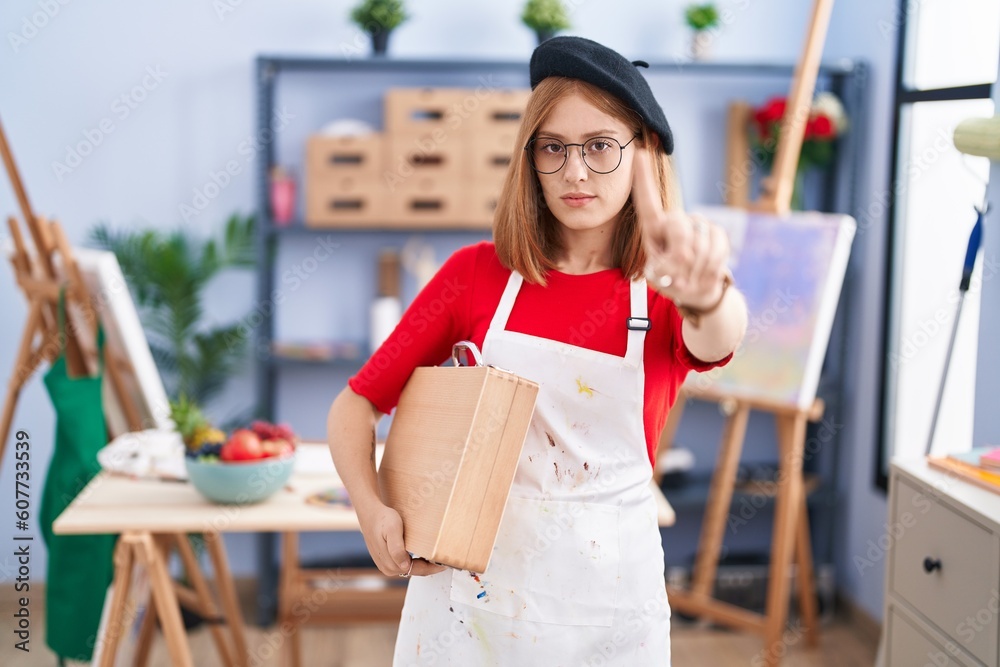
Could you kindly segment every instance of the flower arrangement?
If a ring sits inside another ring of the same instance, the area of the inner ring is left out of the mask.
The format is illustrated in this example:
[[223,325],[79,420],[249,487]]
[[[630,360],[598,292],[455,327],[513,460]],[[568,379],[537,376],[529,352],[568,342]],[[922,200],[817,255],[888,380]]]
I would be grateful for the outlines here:
[[[798,167],[800,171],[815,167],[821,168],[829,165],[834,156],[836,140],[845,133],[848,127],[848,120],[840,100],[831,93],[824,92],[817,95],[809,111]],[[767,166],[773,164],[781,123],[786,111],[787,101],[785,97],[774,97],[753,111],[752,140],[762,155]]]

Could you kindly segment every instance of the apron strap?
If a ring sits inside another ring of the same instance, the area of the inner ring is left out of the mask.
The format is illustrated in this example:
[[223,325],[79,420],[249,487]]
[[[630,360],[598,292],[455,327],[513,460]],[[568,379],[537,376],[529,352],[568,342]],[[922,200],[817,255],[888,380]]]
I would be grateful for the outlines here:
[[502,331],[505,329],[517,295],[523,282],[523,278],[519,272],[512,270],[503,294],[494,315],[489,328],[492,331]]
[[636,326],[629,328],[628,333],[626,354],[624,358],[626,366],[633,367],[638,367],[642,361],[645,335],[648,328],[647,309],[647,290],[645,278],[641,278],[630,283],[630,321],[647,322],[645,327]]

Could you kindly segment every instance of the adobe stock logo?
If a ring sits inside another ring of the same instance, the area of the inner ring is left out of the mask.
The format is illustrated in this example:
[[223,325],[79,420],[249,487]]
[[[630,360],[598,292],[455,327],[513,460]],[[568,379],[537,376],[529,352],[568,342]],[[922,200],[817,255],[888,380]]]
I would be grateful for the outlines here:
[[40,0],[37,4],[39,11],[33,12],[30,16],[25,15],[22,20],[19,33],[12,31],[7,32],[8,41],[15,54],[31,40],[35,38],[61,11],[63,6],[67,5],[72,0]]

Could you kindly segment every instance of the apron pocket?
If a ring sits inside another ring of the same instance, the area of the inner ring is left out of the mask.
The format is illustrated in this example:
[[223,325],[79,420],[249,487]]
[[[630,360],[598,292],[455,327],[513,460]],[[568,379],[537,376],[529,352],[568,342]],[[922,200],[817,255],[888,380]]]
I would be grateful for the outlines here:
[[488,570],[482,575],[457,570],[453,572],[450,597],[452,601],[515,619],[564,625],[611,626],[614,616],[619,577],[620,552],[619,535],[620,506],[593,503],[509,498]]

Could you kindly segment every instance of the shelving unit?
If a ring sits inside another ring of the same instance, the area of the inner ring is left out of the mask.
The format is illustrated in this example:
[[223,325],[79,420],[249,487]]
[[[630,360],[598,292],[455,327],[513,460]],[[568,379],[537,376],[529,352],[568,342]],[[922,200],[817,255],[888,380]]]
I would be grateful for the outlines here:
[[[299,115],[311,105],[349,108],[349,115],[381,113],[368,102],[350,105],[360,86],[467,87],[479,81],[499,87],[528,87],[528,61],[356,59],[261,55],[256,62],[257,112],[257,137],[263,139],[256,161],[258,221],[257,253],[260,259],[257,284],[257,303],[270,303],[275,287],[275,259],[280,243],[330,235],[346,245],[373,237],[399,245],[412,234],[470,242],[490,237],[488,228],[401,228],[388,219],[379,225],[321,229],[306,227],[299,219],[287,227],[276,225],[269,217],[268,174],[277,161],[277,145],[288,138],[269,127],[278,105],[280,80],[288,75],[321,76],[331,87],[311,88],[309,94],[298,92]],[[676,87],[707,92],[703,97],[676,95],[677,103],[664,104],[676,135],[682,135],[687,124],[696,140],[706,140],[712,133],[698,133],[707,116],[718,115],[712,122],[720,129],[724,124],[722,108],[730,99],[759,97],[763,91],[781,95],[792,75],[792,65],[770,64],[652,62],[644,73],[661,101]],[[844,103],[853,127],[838,149],[838,163],[827,172],[823,192],[823,209],[855,213],[856,150],[864,131],[863,107],[867,70],[863,62],[843,61],[821,67],[819,89],[832,90]],[[265,417],[282,419],[276,407],[278,375],[309,367],[349,373],[359,368],[370,352],[363,349],[357,359],[312,360],[259,354],[256,375],[256,396],[259,409]],[[275,535],[260,535],[258,550],[259,588],[259,622],[265,624],[274,619],[277,575],[277,543]],[[821,391],[835,420],[843,409],[841,400],[845,318],[839,315],[833,331]],[[274,336],[275,304],[262,310],[262,319],[254,331],[257,350],[270,350]],[[681,165],[704,178],[705,171],[699,169],[702,154],[679,147]],[[709,203],[718,199],[718,192],[699,182],[702,192],[686,194],[688,202]],[[824,476],[823,494],[836,492],[836,457]],[[839,312],[843,313],[853,288],[849,268]],[[721,150],[710,160],[713,176],[723,174]],[[691,507],[704,502],[705,490],[691,496]],[[828,448],[837,450],[837,441]],[[315,101],[310,95],[327,100]]]

